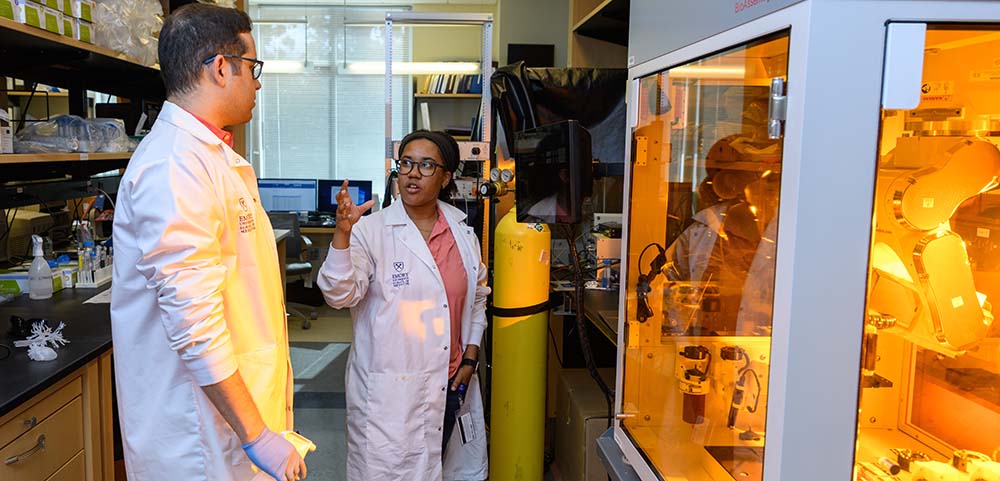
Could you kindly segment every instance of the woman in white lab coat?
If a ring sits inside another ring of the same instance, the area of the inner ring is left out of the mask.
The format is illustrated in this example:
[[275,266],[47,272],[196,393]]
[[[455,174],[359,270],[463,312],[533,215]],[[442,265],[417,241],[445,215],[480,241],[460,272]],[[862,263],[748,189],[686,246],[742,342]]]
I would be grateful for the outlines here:
[[353,481],[406,480],[484,480],[488,474],[482,400],[475,371],[481,339],[485,329],[486,269],[481,260],[479,241],[460,210],[444,202],[460,157],[455,140],[441,132],[415,131],[400,142],[398,187],[401,201],[369,216],[360,217],[372,204],[353,206],[344,188],[338,196],[337,226],[330,252],[319,273],[318,282],[330,307],[351,308],[355,336],[347,365],[346,383],[347,417],[347,479]]

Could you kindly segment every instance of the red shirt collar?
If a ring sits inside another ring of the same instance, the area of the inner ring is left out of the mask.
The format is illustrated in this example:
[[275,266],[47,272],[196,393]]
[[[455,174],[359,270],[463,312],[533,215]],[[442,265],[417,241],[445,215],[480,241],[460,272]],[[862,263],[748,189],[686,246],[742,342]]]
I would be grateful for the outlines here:
[[232,133],[228,132],[217,127],[210,123],[204,119],[190,112],[189,113],[193,116],[200,122],[204,125],[214,134],[230,147],[233,148],[234,142]]

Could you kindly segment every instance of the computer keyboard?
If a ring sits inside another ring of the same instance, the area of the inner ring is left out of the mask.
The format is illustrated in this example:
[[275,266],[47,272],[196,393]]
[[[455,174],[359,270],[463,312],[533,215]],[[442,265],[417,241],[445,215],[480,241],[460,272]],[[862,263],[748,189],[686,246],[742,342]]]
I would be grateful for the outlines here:
[[335,217],[331,216],[323,215],[316,218],[311,218],[308,220],[300,223],[300,227],[335,227],[336,223],[335,221]]

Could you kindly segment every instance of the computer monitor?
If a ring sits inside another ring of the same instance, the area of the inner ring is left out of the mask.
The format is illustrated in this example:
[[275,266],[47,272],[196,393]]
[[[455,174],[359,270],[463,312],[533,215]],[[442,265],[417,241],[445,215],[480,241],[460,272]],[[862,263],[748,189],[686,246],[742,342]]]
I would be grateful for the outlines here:
[[[336,212],[337,206],[336,196],[343,184],[344,180],[340,179],[328,180],[320,179],[318,182],[318,205],[316,211],[333,213]],[[368,180],[349,180],[348,191],[355,205],[360,205],[372,199],[373,182]],[[370,209],[366,214],[373,212]]]
[[304,212],[316,210],[317,194],[317,181],[313,179],[258,179],[258,185],[262,206],[267,212]]
[[591,153],[591,138],[589,132],[575,120],[568,120],[523,131],[516,134],[513,152],[516,180],[515,198],[517,213],[517,221],[525,223],[572,224],[582,222],[582,201],[592,193],[593,161]]

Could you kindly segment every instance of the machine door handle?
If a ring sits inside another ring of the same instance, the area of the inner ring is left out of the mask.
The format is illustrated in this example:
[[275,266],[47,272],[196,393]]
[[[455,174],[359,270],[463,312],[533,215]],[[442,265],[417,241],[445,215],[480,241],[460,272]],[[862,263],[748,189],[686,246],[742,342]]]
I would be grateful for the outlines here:
[[31,456],[39,451],[44,450],[45,446],[45,435],[43,434],[39,436],[39,437],[35,446],[29,450],[19,455],[14,456],[10,457],[5,460],[5,465],[9,465],[14,464],[23,460]]

